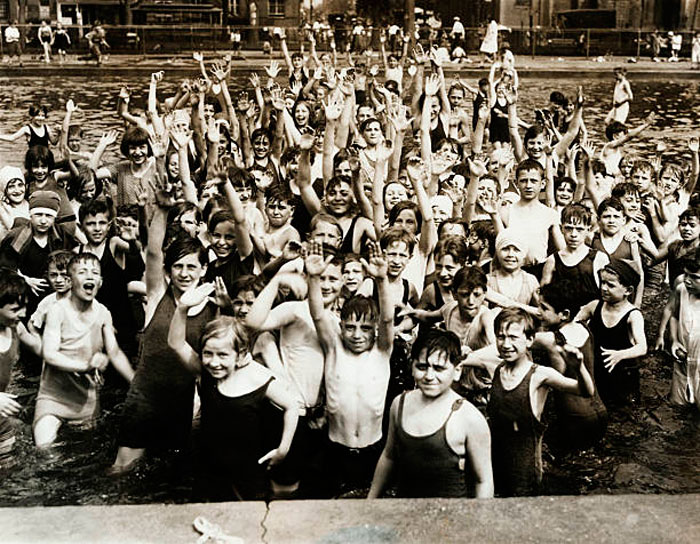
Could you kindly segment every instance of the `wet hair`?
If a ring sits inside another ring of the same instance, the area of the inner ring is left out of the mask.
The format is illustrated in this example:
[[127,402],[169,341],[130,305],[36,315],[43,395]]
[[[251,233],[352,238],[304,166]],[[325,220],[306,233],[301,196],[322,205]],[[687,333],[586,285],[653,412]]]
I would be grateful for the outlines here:
[[694,218],[698,221],[700,221],[700,207],[694,206],[690,206],[679,215],[678,221],[679,225],[681,221],[690,219]]
[[202,221],[202,214],[197,205],[186,201],[173,206],[168,212],[167,217],[167,224],[179,222],[179,219],[185,214],[194,211],[195,221],[199,222]]
[[546,134],[546,130],[544,126],[540,124],[536,123],[527,129],[524,135],[523,140],[524,145],[529,141],[543,134]]
[[554,91],[550,93],[549,101],[554,104],[565,107],[568,101],[564,94],[559,91]]
[[202,245],[200,241],[184,232],[172,239],[164,251],[163,264],[165,270],[169,273],[176,262],[188,255],[196,254],[199,262],[203,266],[207,265],[208,261],[207,251]]
[[599,217],[609,208],[614,209],[624,214],[624,207],[619,199],[615,197],[609,197],[602,201],[598,206],[597,213]]
[[72,274],[73,270],[78,264],[83,263],[88,263],[95,264],[99,267],[101,272],[101,263],[99,258],[95,254],[88,252],[81,251],[81,253],[73,254],[68,263],[67,269],[70,274]]
[[53,265],[56,269],[66,271],[68,270],[69,263],[74,254],[74,253],[68,250],[57,250],[50,253],[47,262],[47,268]]
[[453,294],[456,294],[460,288],[466,288],[470,292],[479,287],[486,291],[487,287],[487,277],[483,270],[477,266],[464,266],[456,274],[453,281],[451,289]]
[[616,135],[621,133],[626,134],[628,133],[628,129],[626,125],[618,121],[614,121],[608,125],[605,130],[605,134],[608,141],[612,141]]
[[292,60],[296,58],[304,60],[303,59],[303,55],[299,52],[294,52],[293,54],[292,52],[291,58]]
[[438,236],[438,240],[442,239],[443,231],[450,225],[458,225],[463,228],[465,239],[469,232],[469,224],[463,220],[452,217],[454,218],[449,218],[444,221],[439,225],[437,230]]
[[494,330],[497,336],[501,330],[506,329],[511,325],[516,324],[522,324],[525,336],[528,338],[533,338],[535,333],[534,321],[531,315],[519,308],[512,308],[504,308],[496,317],[494,323]]
[[7,268],[0,268],[0,308],[12,304],[17,304],[21,306],[26,306],[29,294],[29,289],[25,280],[14,271]]
[[206,344],[210,339],[227,337],[231,339],[233,349],[237,354],[247,353],[249,348],[249,332],[240,321],[228,316],[221,316],[207,323],[202,332],[200,339],[200,351],[203,350]]
[[417,362],[424,350],[426,360],[434,353],[444,353],[452,365],[455,366],[460,362],[462,357],[461,350],[461,343],[459,337],[453,332],[433,328],[419,334],[412,347],[411,356],[412,361]]
[[458,235],[448,235],[439,238],[434,251],[434,258],[436,261],[447,255],[451,256],[457,264],[462,265],[465,263],[468,255],[468,249],[466,239]]
[[418,206],[415,202],[408,200],[404,200],[397,203],[390,211],[388,217],[389,226],[393,226],[401,213],[405,210],[411,210],[415,214],[417,227],[416,230],[416,234],[419,234],[421,230],[422,220],[422,215]]
[[623,182],[616,185],[612,188],[611,196],[621,200],[625,195],[634,195],[639,196],[639,191],[637,187],[632,183],[627,182]]
[[495,251],[495,242],[497,235],[494,225],[490,220],[478,220],[470,224],[470,233],[473,233],[477,238],[477,239],[486,241],[488,245],[488,250],[490,255],[494,255]]
[[95,185],[95,198],[99,197],[102,193],[103,189],[103,182],[95,176],[93,171],[86,164],[77,164],[78,176],[70,176],[66,192],[69,199],[79,199],[84,186],[91,181],[94,181]]
[[294,206],[297,199],[287,183],[281,182],[277,182],[270,185],[265,192],[265,196],[266,204],[272,202],[287,202],[290,206]]
[[578,312],[581,306],[580,287],[576,282],[570,279],[562,279],[557,281],[541,286],[539,290],[539,295],[541,300],[553,308],[556,313],[561,313],[568,309],[569,312],[569,318],[573,318]]
[[591,170],[594,175],[599,174],[606,176],[608,175],[607,168],[605,164],[601,159],[597,158],[592,158],[590,161]]
[[582,224],[586,226],[590,226],[592,221],[592,215],[590,209],[579,203],[573,203],[565,206],[561,213],[561,221],[562,225],[569,222]]
[[[137,221],[139,220],[139,206],[136,204],[123,204],[116,208],[116,217],[131,218]],[[185,204],[192,204],[190,203],[182,203]]]
[[128,158],[130,148],[145,145],[148,147],[147,155],[150,156],[152,155],[148,132],[139,127],[133,126],[128,128],[127,128],[122,138],[120,145],[120,150],[123,156]]
[[55,162],[53,153],[48,149],[50,148],[40,145],[35,145],[28,149],[25,155],[25,169],[30,176],[33,168],[39,164],[43,164],[47,166],[50,171],[54,169]]
[[538,171],[544,180],[544,169],[541,164],[537,161],[533,159],[525,159],[518,164],[515,171],[515,176],[516,182],[521,171]]
[[630,176],[639,171],[646,172],[650,173],[652,180],[654,176],[654,167],[651,162],[645,159],[637,159],[633,164],[630,171]]
[[108,220],[111,220],[112,216],[112,212],[111,208],[105,200],[98,199],[94,199],[81,205],[79,212],[79,221],[81,225],[87,216],[91,215],[95,216],[101,213],[106,214]]
[[339,236],[342,241],[344,236],[343,232],[342,227],[336,218],[329,214],[325,213],[317,213],[312,217],[309,227],[309,233],[310,235],[321,222],[329,224],[335,227],[338,231]]
[[489,85],[489,81],[488,78],[480,78],[478,81],[478,86],[480,87]]
[[371,322],[376,323],[378,318],[378,310],[377,305],[371,297],[360,295],[354,295],[345,301],[340,312],[340,320],[345,321],[352,318],[359,319],[366,318]]
[[370,117],[364,121],[360,124],[359,129],[360,133],[364,133],[367,128],[372,124],[375,123],[379,124],[380,129],[381,131],[382,127],[381,123],[378,119],[374,117]]
[[700,272],[700,245],[695,251],[693,255],[687,256],[683,261],[684,269],[693,274]]
[[382,235],[380,239],[380,245],[383,250],[387,250],[393,243],[402,242],[406,244],[409,255],[411,255],[415,246],[415,237],[403,228],[397,227],[389,227]]
[[663,174],[669,171],[671,175],[677,178],[679,184],[679,188],[685,185],[685,174],[682,168],[678,164],[672,163],[664,163],[661,168],[659,172],[659,180]]
[[48,114],[48,109],[46,105],[37,105],[33,104],[29,106],[29,114],[31,118],[35,117],[41,113],[43,113],[46,117]]

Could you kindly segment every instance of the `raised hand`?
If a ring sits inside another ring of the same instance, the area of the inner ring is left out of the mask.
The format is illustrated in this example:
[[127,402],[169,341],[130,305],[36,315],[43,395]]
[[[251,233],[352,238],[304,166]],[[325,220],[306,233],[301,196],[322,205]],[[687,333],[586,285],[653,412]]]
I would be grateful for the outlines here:
[[259,76],[255,73],[253,73],[249,78],[249,80],[253,88],[256,89],[260,87],[260,80]]
[[417,71],[417,67],[415,64],[411,64],[407,69],[407,72],[409,76],[413,77],[416,75]]
[[379,71],[379,66],[375,64],[376,65],[372,65],[369,70],[369,75],[373,77],[375,77],[378,75]]
[[425,83],[424,89],[426,96],[435,96],[440,88],[440,79],[436,74],[432,74],[426,78]]
[[187,146],[192,138],[192,131],[184,125],[180,125],[176,124],[171,127],[169,131],[170,136],[173,144],[176,149],[180,149]]
[[397,132],[405,132],[410,128],[414,118],[412,117],[409,119],[406,118],[406,110],[402,108],[397,112],[392,112],[389,116],[389,120],[391,124]]
[[491,215],[496,215],[498,208],[498,201],[494,198],[483,194],[478,197],[478,202],[481,208],[486,214]]
[[220,140],[220,134],[219,123],[217,123],[217,120],[212,117],[209,120],[207,124],[207,140],[213,144],[217,144]]
[[138,223],[134,224],[134,222],[131,218],[127,218],[117,217],[115,222],[117,227],[118,237],[127,242],[129,242],[137,239],[138,231]]
[[167,151],[168,143],[168,132],[166,131],[162,134],[154,134],[149,137],[149,141],[153,155],[157,159],[165,157]]
[[421,44],[417,43],[413,50],[413,54],[415,59],[417,63],[423,63],[426,59],[426,55]]
[[430,51],[429,56],[430,61],[438,68],[442,66],[442,61],[439,56],[438,53],[437,48],[433,46]]
[[151,81],[154,82],[161,82],[164,76],[164,72],[162,71],[158,71],[160,72],[155,72],[151,74]]
[[282,111],[286,108],[286,104],[282,94],[281,90],[277,89],[273,89],[270,93],[272,107],[278,111]]
[[323,66],[318,66],[314,71],[313,78],[318,81],[322,81],[324,74],[324,70]]
[[297,97],[300,94],[303,88],[302,83],[298,81],[294,81],[296,82],[291,86],[291,90]]
[[216,305],[220,308],[232,308],[233,304],[225,284],[221,276],[216,276],[214,282],[214,301]]
[[120,99],[124,100],[128,100],[130,98],[130,94],[131,92],[128,86],[122,86],[120,89],[119,95],[118,95]]
[[314,143],[314,136],[310,134],[302,134],[299,141],[299,146],[301,150],[312,150]]
[[110,130],[102,134],[100,141],[98,145],[102,146],[105,148],[115,143],[118,137],[119,133],[117,130]]
[[[175,198],[173,185],[162,178],[167,177],[156,173],[154,191],[157,205],[162,208],[167,209],[173,207],[176,203],[176,198]],[[142,193],[146,193],[145,189]]]
[[243,90],[238,96],[236,106],[236,108],[239,112],[244,113],[248,111],[252,106],[252,102],[250,101],[248,93]]
[[178,301],[178,306],[183,306],[188,308],[197,306],[209,299],[210,295],[214,292],[216,287],[214,283],[203,283],[205,284],[191,287],[184,292],[183,292]]
[[193,59],[198,62],[203,62],[204,58],[202,53],[198,51],[194,51],[192,55]]
[[310,276],[320,276],[329,264],[333,257],[334,256],[330,255],[324,259],[322,244],[315,242],[309,242],[306,248],[304,260],[306,273]]
[[698,153],[700,149],[700,139],[694,136],[689,139],[688,144],[689,150],[693,153]]
[[73,113],[77,111],[78,107],[71,98],[65,103],[65,108],[68,113]]
[[486,165],[483,161],[476,159],[468,159],[468,163],[470,174],[473,180],[482,177],[487,173],[487,169]]
[[279,75],[280,71],[280,67],[279,62],[275,60],[271,60],[270,65],[270,66],[265,68],[265,70],[268,76],[272,79],[274,79]]
[[255,178],[255,182],[256,188],[260,191],[265,192],[265,190],[271,186],[274,180],[271,174],[266,170],[260,174],[260,176]]
[[384,255],[378,242],[369,243],[369,262],[363,258],[360,259],[361,264],[366,273],[376,279],[379,280],[383,279],[387,277],[388,264]]
[[412,180],[416,182],[422,181],[425,176],[425,165],[422,159],[419,157],[414,156],[414,157],[409,158],[406,169],[408,177]]
[[325,115],[326,121],[334,121],[339,119],[342,113],[343,109],[343,102],[339,100],[337,96],[333,96],[328,98],[327,102],[323,104]]
[[389,140],[385,140],[378,144],[376,148],[376,156],[377,160],[383,162],[389,160],[393,153],[393,143]]

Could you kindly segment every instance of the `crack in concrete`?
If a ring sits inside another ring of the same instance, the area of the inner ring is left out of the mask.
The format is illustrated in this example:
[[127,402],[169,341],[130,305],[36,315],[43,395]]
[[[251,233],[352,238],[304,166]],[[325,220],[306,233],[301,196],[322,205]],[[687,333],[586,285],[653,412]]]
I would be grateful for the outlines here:
[[265,501],[266,510],[264,515],[260,522],[260,526],[262,530],[261,534],[260,539],[264,544],[269,544],[266,538],[268,530],[265,524],[267,519],[270,512],[271,501]]

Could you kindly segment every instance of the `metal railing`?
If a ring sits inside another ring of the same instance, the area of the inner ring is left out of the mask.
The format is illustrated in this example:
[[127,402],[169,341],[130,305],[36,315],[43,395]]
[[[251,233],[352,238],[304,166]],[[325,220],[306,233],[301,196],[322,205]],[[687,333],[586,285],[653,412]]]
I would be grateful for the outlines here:
[[[109,47],[105,52],[116,54],[135,54],[146,56],[188,54],[194,51],[224,51],[232,49],[231,31],[241,34],[241,48],[261,50],[263,42],[269,41],[275,50],[279,49],[278,41],[274,35],[274,27],[192,25],[103,25]],[[576,56],[582,57],[615,56],[639,57],[651,56],[650,36],[653,30],[523,28],[501,33],[499,45],[508,47],[517,55]],[[336,27],[329,31],[316,34],[318,51],[329,51],[331,41],[335,41],[338,51],[343,52],[349,47],[356,53],[366,49],[379,50],[380,28],[369,28],[363,36],[353,36],[351,27]],[[84,37],[91,28],[87,25],[64,25],[71,39],[70,54],[88,54],[89,46]],[[33,54],[42,51],[36,35],[39,25],[18,25],[22,34],[25,53]],[[484,31],[476,28],[466,28],[465,40],[458,42],[468,54],[477,55]],[[290,49],[298,49],[301,41],[307,39],[309,31],[296,27],[284,27]],[[421,31],[420,41],[425,46],[431,43],[440,44],[442,37],[449,42],[450,50],[456,43],[449,36],[449,29],[441,32],[437,40],[431,41],[428,31]],[[678,32],[683,38],[680,57],[689,57],[694,32]],[[4,25],[0,25],[0,54],[5,54]],[[661,56],[669,56],[670,48],[662,49]],[[400,43],[395,47],[400,50]]]

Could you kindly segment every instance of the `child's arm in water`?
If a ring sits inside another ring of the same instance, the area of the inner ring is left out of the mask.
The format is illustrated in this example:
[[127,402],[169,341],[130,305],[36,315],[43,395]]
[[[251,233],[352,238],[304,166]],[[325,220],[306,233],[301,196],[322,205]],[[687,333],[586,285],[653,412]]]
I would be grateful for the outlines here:
[[395,448],[398,411],[398,407],[401,397],[400,395],[393,399],[390,410],[390,419],[388,427],[386,443],[376,466],[370,489],[367,498],[372,499],[379,498],[390,480],[394,467],[393,453]]
[[102,333],[105,350],[110,361],[119,374],[128,382],[132,382],[134,375],[134,371],[128,359],[119,346],[116,339],[110,315],[109,322],[104,323],[102,327]]
[[266,391],[266,397],[275,405],[284,411],[283,420],[283,427],[279,445],[259,459],[257,463],[262,464],[268,461],[268,467],[274,466],[281,462],[286,456],[289,451],[298,424],[299,410],[297,402],[290,393],[287,384],[278,379],[274,379],[269,385]]

